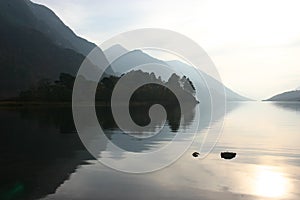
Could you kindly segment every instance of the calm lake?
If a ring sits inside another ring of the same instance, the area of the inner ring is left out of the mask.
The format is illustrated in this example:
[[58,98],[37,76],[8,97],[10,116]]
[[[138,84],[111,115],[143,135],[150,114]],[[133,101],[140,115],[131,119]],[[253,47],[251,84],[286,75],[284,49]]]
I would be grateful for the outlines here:
[[[196,109],[185,115],[183,121],[176,110],[171,110],[166,123],[158,136],[137,144],[134,138],[130,141],[127,137],[122,140],[124,134],[116,126],[109,113],[108,108],[97,108],[97,113],[101,113],[98,117],[101,125],[106,131],[107,137],[114,143],[129,151],[136,152],[146,152],[164,146],[179,132],[188,132],[194,129],[200,120],[200,125],[197,129],[197,135],[193,143],[183,156],[171,165],[155,172],[143,174],[132,174],[120,172],[109,168],[98,162],[86,151],[77,134],[73,121],[71,107],[49,107],[39,106],[14,108],[9,106],[0,108],[0,200],[25,199],[70,199],[74,200],[125,199],[170,199],[174,200],[191,199],[197,200],[202,199],[216,200],[221,199],[231,200],[238,199],[300,199],[300,103],[238,102],[228,103],[221,134],[217,144],[210,154],[204,158],[194,158],[191,154],[195,151],[199,151],[203,140],[208,130],[213,129],[221,123],[217,120],[208,127],[207,117],[203,108],[199,118]],[[138,112],[142,109],[132,110],[132,117],[139,125],[147,124],[148,118]],[[232,160],[222,160],[219,154],[223,151],[233,151],[237,153],[237,157]],[[104,147],[99,156],[118,156],[121,160],[123,156],[110,154]]]

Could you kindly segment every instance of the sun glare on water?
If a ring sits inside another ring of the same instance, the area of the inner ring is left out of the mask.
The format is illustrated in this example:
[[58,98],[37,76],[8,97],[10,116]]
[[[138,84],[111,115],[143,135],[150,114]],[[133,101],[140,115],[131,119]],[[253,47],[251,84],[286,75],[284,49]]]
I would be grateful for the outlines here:
[[278,198],[286,196],[288,192],[288,179],[286,178],[285,177],[283,173],[274,170],[270,167],[259,167],[256,173],[255,180],[254,190],[255,194],[260,196],[272,198]]

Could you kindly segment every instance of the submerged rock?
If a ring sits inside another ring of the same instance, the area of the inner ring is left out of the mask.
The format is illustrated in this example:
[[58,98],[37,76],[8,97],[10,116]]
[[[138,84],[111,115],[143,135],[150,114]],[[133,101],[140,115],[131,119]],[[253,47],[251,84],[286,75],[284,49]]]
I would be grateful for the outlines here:
[[236,153],[232,152],[221,152],[221,158],[226,159],[232,159],[236,157]]
[[191,155],[194,157],[197,157],[201,154],[199,152],[195,152]]

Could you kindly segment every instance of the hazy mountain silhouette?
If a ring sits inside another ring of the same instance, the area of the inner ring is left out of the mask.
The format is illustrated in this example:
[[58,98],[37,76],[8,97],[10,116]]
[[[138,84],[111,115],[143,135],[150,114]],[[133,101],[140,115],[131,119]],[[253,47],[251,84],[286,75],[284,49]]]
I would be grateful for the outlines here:
[[118,45],[114,45],[109,48],[105,50],[105,56],[106,56],[108,60],[112,60],[116,59],[116,55],[122,55],[129,52],[129,51],[120,45],[116,44]]
[[45,79],[56,80],[61,72],[75,75],[86,54],[95,47],[95,45],[77,36],[49,9],[43,6],[33,3],[28,0],[0,0],[0,65],[0,98],[3,99],[15,96],[21,91],[35,85],[38,80]]
[[[159,64],[168,66],[176,71],[180,72],[191,80],[194,84],[199,86],[201,90],[202,89],[207,87],[205,81],[198,78],[199,77],[193,67],[186,64],[177,60],[170,61],[166,61],[160,60],[151,56],[140,50],[129,51],[120,45],[114,45],[104,51],[106,56],[110,60],[115,60],[111,65],[112,69],[116,75],[120,75],[127,72],[140,65],[151,63]],[[249,99],[238,94],[228,88],[224,85],[227,98],[227,100],[232,101],[245,101]],[[209,85],[213,88],[223,88],[221,83],[215,79],[208,75],[202,72],[202,74],[205,78]],[[123,54],[122,56],[116,59],[116,55],[121,55],[119,54]],[[207,95],[202,93],[199,95]],[[220,94],[223,91],[219,91]]]
[[[116,75],[118,76],[122,74],[130,71],[135,67],[139,66],[140,65],[152,63],[166,65],[164,61],[154,58],[140,50],[137,50],[129,51],[120,45],[115,45],[105,50],[105,56],[109,59],[107,60],[114,61],[111,63],[111,67],[115,74]],[[118,55],[122,55],[123,56],[118,57]]]
[[[200,76],[196,74],[194,70],[189,70],[193,68],[193,67],[189,65],[177,60],[172,60],[174,61],[166,61],[167,64],[172,67],[180,71],[185,75],[190,78],[192,82],[194,82],[195,85],[199,84],[203,87],[206,87],[204,81],[198,78]],[[227,100],[230,101],[246,101],[250,100],[249,98],[242,96],[235,92],[230,89],[221,83],[217,80],[207,74],[203,72],[201,72],[201,74],[205,80],[206,80],[208,85],[209,85],[213,88],[220,88],[222,87],[219,87],[223,85],[225,90]]]
[[300,90],[296,90],[294,91],[290,91],[279,94],[272,97],[266,100],[267,101],[300,101]]

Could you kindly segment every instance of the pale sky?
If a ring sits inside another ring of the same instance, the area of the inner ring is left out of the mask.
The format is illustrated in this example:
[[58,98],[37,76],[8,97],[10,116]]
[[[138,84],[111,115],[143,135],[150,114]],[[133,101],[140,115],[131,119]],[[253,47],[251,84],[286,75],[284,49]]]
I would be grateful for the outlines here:
[[45,5],[51,9],[77,34],[99,45],[104,41],[117,34],[137,28],[160,28],[169,29],[183,34],[197,42],[208,54],[214,62],[225,85],[241,94],[254,99],[265,99],[283,91],[292,90],[300,86],[300,28],[299,24],[300,16],[300,0],[186,0],[182,1],[168,0],[54,0],[32,0],[36,2]]

